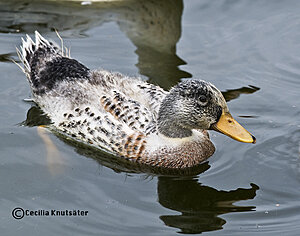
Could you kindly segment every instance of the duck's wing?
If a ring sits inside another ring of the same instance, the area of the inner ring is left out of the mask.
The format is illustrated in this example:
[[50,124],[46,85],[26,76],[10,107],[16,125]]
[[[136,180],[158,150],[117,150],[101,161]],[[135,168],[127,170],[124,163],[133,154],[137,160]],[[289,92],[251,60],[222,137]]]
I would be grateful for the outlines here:
[[156,131],[156,122],[151,112],[145,106],[134,100],[130,99],[125,95],[119,91],[115,90],[111,90],[109,94],[101,95],[97,100],[97,105],[95,102],[88,104],[80,104],[79,107],[73,107],[73,109],[61,115],[61,120],[57,122],[53,125],[65,134],[72,136],[72,137],[94,145],[103,147],[108,150],[130,159],[136,159],[141,156],[145,149],[146,139],[147,135]]
[[109,95],[105,95],[101,96],[100,101],[101,108],[112,115],[114,119],[127,126],[131,129],[146,134],[153,132],[156,127],[156,120],[155,116],[152,111],[143,104],[136,100],[134,100],[130,97],[126,96],[125,94],[120,91],[112,89]]

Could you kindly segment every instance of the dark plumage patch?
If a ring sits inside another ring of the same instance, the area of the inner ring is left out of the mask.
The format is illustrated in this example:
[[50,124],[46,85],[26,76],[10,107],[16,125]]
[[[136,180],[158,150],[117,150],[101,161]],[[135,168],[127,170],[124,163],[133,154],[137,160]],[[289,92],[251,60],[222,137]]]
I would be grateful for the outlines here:
[[79,131],[78,134],[79,135],[83,138],[87,137],[85,135],[85,134]]
[[110,107],[110,111],[113,111],[115,109],[116,105],[114,104]]
[[115,108],[115,115],[118,117],[119,116],[121,111],[120,110],[118,107],[116,110]]
[[[57,57],[55,57],[55,54],[51,48],[47,47],[45,48],[38,48],[30,58],[29,62],[31,69],[30,76],[30,80],[31,80],[36,93],[41,94],[52,89],[56,84],[62,81],[68,80],[81,79],[85,79],[89,77],[89,69],[82,64],[75,60],[70,58],[62,57],[56,53]],[[49,59],[49,55],[54,54],[52,61]]]
[[89,132],[92,136],[93,135],[95,131],[94,130],[90,130]]
[[105,129],[102,127],[100,127],[99,130],[104,134],[107,136],[109,136],[109,132]]

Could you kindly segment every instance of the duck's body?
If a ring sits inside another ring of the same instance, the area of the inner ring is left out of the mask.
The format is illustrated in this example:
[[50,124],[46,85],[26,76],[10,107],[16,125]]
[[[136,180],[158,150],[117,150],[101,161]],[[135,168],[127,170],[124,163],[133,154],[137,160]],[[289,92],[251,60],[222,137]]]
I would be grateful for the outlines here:
[[[23,41],[20,57],[24,65],[24,70],[30,83],[34,100],[49,117],[53,122],[52,127],[83,142],[104,148],[127,159],[145,164],[170,168],[182,168],[194,166],[205,160],[214,153],[214,146],[210,140],[206,130],[194,125],[202,120],[193,116],[193,113],[189,114],[185,109],[177,114],[176,110],[183,105],[177,102],[171,106],[169,102],[179,96],[189,100],[197,88],[208,94],[217,93],[219,97],[215,100],[227,113],[228,109],[224,99],[219,91],[212,85],[203,81],[192,81],[180,84],[169,92],[136,78],[131,78],[118,73],[113,73],[103,70],[90,70],[79,62],[64,55],[57,46],[43,38],[36,32],[36,39],[35,43],[27,35],[27,41]],[[207,120],[211,123],[216,123],[222,114],[222,110],[213,108],[209,111],[214,113],[216,121]],[[182,123],[179,118],[189,116],[189,120]],[[210,124],[205,124],[205,128],[209,128]],[[199,98],[199,90],[195,96]]]

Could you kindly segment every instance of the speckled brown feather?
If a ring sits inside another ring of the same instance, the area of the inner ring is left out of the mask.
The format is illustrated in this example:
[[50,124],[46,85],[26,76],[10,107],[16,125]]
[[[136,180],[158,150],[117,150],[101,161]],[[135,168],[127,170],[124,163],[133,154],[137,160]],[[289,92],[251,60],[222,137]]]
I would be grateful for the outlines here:
[[100,99],[100,103],[105,111],[113,115],[115,119],[123,123],[128,125],[131,129],[139,131],[145,133],[148,127],[149,126],[154,123],[154,118],[150,111],[146,107],[139,103],[133,100],[129,99],[123,94],[117,91],[113,90],[113,96],[103,95]]

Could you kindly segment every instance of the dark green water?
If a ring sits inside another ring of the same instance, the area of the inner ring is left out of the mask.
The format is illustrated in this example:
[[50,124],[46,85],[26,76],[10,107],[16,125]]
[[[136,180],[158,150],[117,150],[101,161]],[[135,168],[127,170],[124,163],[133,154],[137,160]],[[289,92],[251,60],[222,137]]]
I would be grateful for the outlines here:
[[[178,233],[203,233],[215,235],[299,235],[300,231],[300,29],[300,1],[295,1],[150,1],[118,1],[87,4],[78,2],[16,1],[0,1],[0,180],[0,225],[1,235],[174,235]],[[182,79],[194,77],[210,81],[223,91],[233,116],[257,137],[256,145],[239,143],[223,135],[211,132],[211,137],[217,148],[216,153],[191,176],[175,173],[172,177],[139,169],[108,155],[66,140],[51,133],[45,135],[55,144],[56,152],[48,154],[44,141],[34,125],[45,122],[31,103],[22,101],[30,96],[30,90],[24,75],[9,59],[17,59],[14,47],[20,45],[22,36],[38,30],[47,38],[57,39],[54,29],[58,29],[67,46],[71,48],[71,55],[92,69],[100,67],[130,75],[138,75],[167,89]],[[88,211],[88,215],[83,217],[55,216],[27,216],[19,220],[13,218],[11,212],[16,207],[32,210],[71,210],[76,209]],[[20,124],[27,119],[27,125]]]

